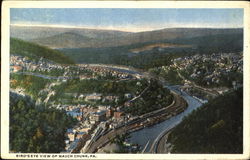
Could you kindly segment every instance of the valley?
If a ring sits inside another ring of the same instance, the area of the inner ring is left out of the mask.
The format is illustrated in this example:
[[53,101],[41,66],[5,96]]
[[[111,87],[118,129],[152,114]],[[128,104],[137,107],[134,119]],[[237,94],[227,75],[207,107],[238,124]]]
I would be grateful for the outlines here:
[[[56,128],[60,128],[60,136],[65,138],[60,140],[60,150],[53,149],[54,152],[63,153],[158,153],[158,144],[162,147],[166,140],[168,144],[165,152],[176,153],[184,151],[190,153],[179,145],[180,141],[176,138],[181,137],[178,126],[183,125],[188,128],[189,134],[194,134],[190,131],[193,125],[187,122],[189,118],[207,108],[206,106],[213,105],[219,107],[216,103],[221,97],[225,98],[227,94],[234,93],[238,95],[243,85],[243,46],[242,42],[243,29],[173,28],[136,33],[111,30],[106,30],[67,28],[29,27],[11,26],[10,51],[10,92],[18,97],[29,97],[34,101],[30,105],[34,107],[34,112],[44,112],[37,106],[42,106],[49,112],[59,111],[61,116],[70,119],[67,126],[58,126],[54,125],[50,128],[36,127],[30,129],[30,135],[37,138],[46,139],[47,135],[56,135]],[[41,149],[38,143],[31,138],[29,142],[24,143],[30,146],[28,151],[13,147],[12,152],[42,152],[48,150],[52,145]],[[217,108],[214,113],[209,110],[209,114],[218,114],[217,119],[210,123],[215,128],[239,119],[240,114],[232,121],[228,118],[220,120],[221,108]],[[10,126],[16,126],[16,118],[21,118],[14,111],[18,103],[11,105],[13,109],[13,118]],[[213,150],[205,147],[200,151],[196,148],[190,151],[218,153],[223,150],[217,149]],[[217,134],[228,135],[218,128],[218,132],[213,130],[214,138]],[[233,110],[242,115],[239,108],[230,107],[229,115]],[[13,146],[20,143],[13,136],[11,142]],[[233,143],[241,145],[235,138]],[[200,128],[196,126],[197,136]],[[17,132],[13,127],[11,133]],[[237,107],[241,104],[234,101]],[[237,153],[241,151],[240,147],[235,152]],[[238,129],[236,135],[242,131]],[[208,146],[219,147],[212,144]],[[164,140],[165,134],[169,135]],[[225,128],[231,128],[230,124]],[[25,109],[19,106],[20,110]]]

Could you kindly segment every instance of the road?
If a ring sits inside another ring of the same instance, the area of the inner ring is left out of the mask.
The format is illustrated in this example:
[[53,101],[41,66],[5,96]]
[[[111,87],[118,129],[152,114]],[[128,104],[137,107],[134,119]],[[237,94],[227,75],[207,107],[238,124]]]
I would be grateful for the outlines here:
[[177,72],[180,78],[181,78],[186,81],[193,87],[203,91],[203,92],[207,92],[206,93],[216,97],[217,96],[220,94],[216,91],[211,89],[210,89],[199,86],[193,82],[192,82],[188,80],[179,73],[181,72]]
[[[107,69],[116,71],[121,72],[127,73],[133,75],[138,75],[146,77],[150,76],[146,73],[145,73],[138,71],[138,70],[131,67],[129,68],[130,67],[121,66],[111,65],[95,64],[88,64],[88,66],[93,67],[98,67],[107,68]],[[70,76],[54,76],[46,75],[38,73],[32,72],[14,72],[17,74],[31,75],[42,78],[47,79],[76,79],[80,77],[78,76],[74,76],[76,77]],[[83,65],[77,65],[80,67]]]
[[14,74],[19,74],[30,75],[46,79],[55,79],[53,80],[60,79],[75,79],[80,77],[73,77],[59,76],[58,77],[54,76],[44,75],[39,73],[29,72],[17,72]]
[[170,133],[170,131],[169,131],[161,137],[158,142],[158,144],[156,148],[156,153],[167,153],[170,151],[168,150],[169,144],[167,142],[168,137]]

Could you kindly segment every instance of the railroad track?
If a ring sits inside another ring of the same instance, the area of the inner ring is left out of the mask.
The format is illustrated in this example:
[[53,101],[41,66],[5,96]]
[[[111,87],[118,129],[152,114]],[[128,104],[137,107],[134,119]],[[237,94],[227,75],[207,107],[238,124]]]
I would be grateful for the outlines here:
[[[173,93],[174,97],[174,99],[173,103],[166,107],[149,113],[143,114],[145,115],[140,116],[136,119],[113,130],[99,137],[89,146],[87,148],[85,151],[85,153],[95,153],[97,150],[98,149],[102,147],[106,144],[113,138],[117,135],[118,135],[122,134],[131,130],[133,130],[141,126],[140,124],[146,121],[147,121],[148,118],[158,117],[160,119],[159,120],[155,122],[158,123],[166,118],[169,118],[179,113],[184,110],[187,106],[187,102],[180,96],[175,93]],[[170,117],[168,116],[171,115]]]

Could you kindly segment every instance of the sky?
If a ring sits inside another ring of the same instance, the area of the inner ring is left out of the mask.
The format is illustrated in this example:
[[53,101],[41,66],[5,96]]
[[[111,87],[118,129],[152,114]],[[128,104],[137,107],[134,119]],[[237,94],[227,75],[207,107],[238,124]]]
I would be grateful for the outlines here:
[[211,28],[239,28],[243,27],[243,9],[193,9],[147,8],[142,9],[122,8],[76,8],[72,9],[68,8],[19,8],[11,8],[10,13],[10,19],[11,25],[32,26],[32,25],[37,26],[64,27],[92,28],[99,29],[111,29],[135,32],[154,30],[166,28],[185,27],[192,28],[190,27]]

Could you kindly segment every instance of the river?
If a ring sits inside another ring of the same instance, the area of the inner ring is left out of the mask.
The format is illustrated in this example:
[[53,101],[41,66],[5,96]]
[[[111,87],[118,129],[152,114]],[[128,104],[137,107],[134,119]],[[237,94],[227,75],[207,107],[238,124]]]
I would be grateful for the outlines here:
[[195,99],[191,96],[184,92],[181,93],[180,89],[179,91],[179,86],[167,86],[165,87],[177,93],[183,97],[187,102],[188,103],[188,107],[185,111],[181,113],[176,116],[172,117],[171,118],[153,126],[144,128],[135,132],[130,133],[131,137],[129,140],[130,142],[139,144],[142,148],[143,149],[147,143],[149,143],[148,144],[145,150],[145,153],[149,152],[150,149],[155,140],[163,131],[168,130],[169,130],[175,126],[180,123],[184,116],[188,115],[191,112],[202,105],[199,101]]
[[[149,152],[150,149],[156,138],[164,131],[169,130],[181,122],[182,118],[187,115],[195,109],[201,106],[203,104],[191,96],[184,92],[181,92],[179,89],[180,86],[164,86],[167,88],[175,92],[180,95],[186,100],[188,104],[188,108],[183,112],[173,117],[158,124],[154,125],[150,127],[147,127],[138,131],[131,133],[131,137],[129,140],[130,142],[139,144],[143,149],[147,143],[147,147],[144,152]],[[32,75],[47,79],[55,79],[60,78],[64,79],[75,78],[73,77],[56,77],[44,75],[38,73],[22,72],[18,74],[25,74]],[[137,71],[133,70],[116,68],[117,67],[107,67],[110,69],[116,70],[122,72],[133,74],[136,74],[143,75],[143,74]]]

